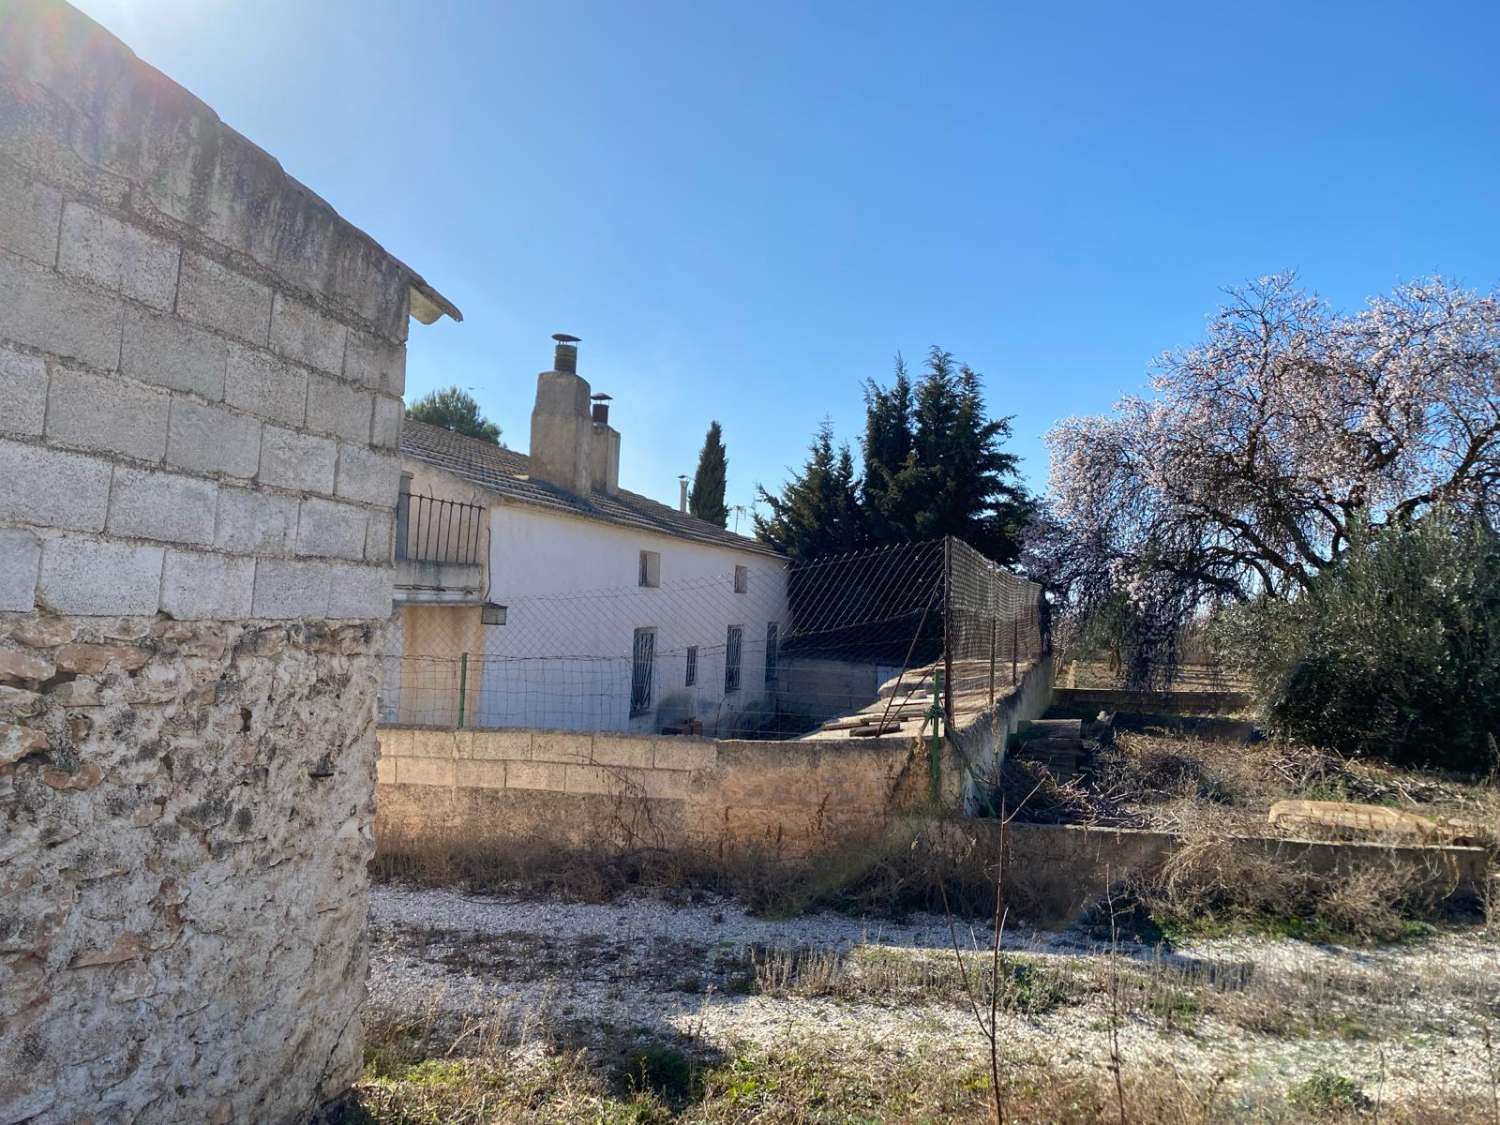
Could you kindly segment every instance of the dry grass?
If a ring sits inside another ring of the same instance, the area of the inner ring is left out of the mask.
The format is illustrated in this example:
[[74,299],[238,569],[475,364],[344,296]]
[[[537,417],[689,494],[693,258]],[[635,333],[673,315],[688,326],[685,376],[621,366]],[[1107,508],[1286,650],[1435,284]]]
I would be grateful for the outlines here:
[[1240,930],[1355,944],[1372,944],[1398,940],[1425,932],[1423,921],[1443,919],[1454,905],[1444,898],[1442,873],[1436,859],[1431,869],[1375,858],[1347,871],[1321,872],[1258,849],[1240,848],[1221,822],[1202,816],[1179,827],[1184,842],[1153,878],[1132,889],[1138,905],[1167,933],[1209,935]]
[[1316,748],[1271,741],[1247,745],[1189,737],[1164,731],[1119,732],[1113,744],[1098,751],[1091,774],[1072,797],[1078,820],[1175,830],[1201,810],[1210,810],[1226,825],[1247,833],[1270,834],[1267,812],[1276,801],[1295,798],[1385,805],[1428,816],[1454,816],[1500,827],[1500,794],[1493,783],[1442,774],[1405,771],[1379,763],[1346,759]]
[[535,838],[520,840],[507,833],[429,826],[417,831],[376,819],[376,853],[370,869],[375,881],[432,887],[459,887],[471,892],[560,896],[576,901],[604,902],[633,887],[651,887],[669,897],[711,894],[737,898],[759,915],[789,917],[824,909],[859,915],[899,917],[912,912],[939,910],[946,894],[966,917],[989,915],[994,906],[994,891],[972,835],[934,832],[919,837],[895,824],[887,831],[843,839],[812,857],[790,856],[773,847],[716,841],[701,847],[622,847],[612,842],[581,844]]
[[[476,1125],[507,1122],[691,1122],[715,1125],[743,1122],[979,1122],[991,1119],[990,1079],[986,1069],[939,1054],[889,1052],[876,1045],[790,1044],[775,1049],[746,1049],[723,1056],[684,1044],[630,1041],[617,1050],[590,1051],[534,1038],[516,1043],[478,1023],[447,1030],[427,1017],[376,1018],[369,1030],[366,1071],[341,1119],[348,1125]],[[1183,1123],[1369,1121],[1378,1102],[1380,1121],[1414,1125],[1493,1122],[1492,1090],[1478,1089],[1456,1097],[1398,1099],[1333,1072],[1317,1072],[1284,1085],[1235,1086],[1229,1075],[1189,1076],[1169,1067],[1123,1065],[1119,1105],[1112,1078],[1101,1069],[1061,1068],[1042,1056],[1010,1056],[1005,1074],[1007,1115],[1011,1122],[1083,1123],[1110,1120]]]
[[[987,997],[997,981],[989,951],[965,952],[961,970],[951,952],[896,953],[876,947],[861,947],[846,953],[823,949],[758,949],[751,954],[755,990],[764,995],[830,998],[846,1002],[898,1007],[935,1003],[966,1004],[971,990]],[[1067,1001],[1073,989],[1074,974],[1062,966],[1004,955],[999,958],[998,1002],[1006,1012],[1037,1016]]]

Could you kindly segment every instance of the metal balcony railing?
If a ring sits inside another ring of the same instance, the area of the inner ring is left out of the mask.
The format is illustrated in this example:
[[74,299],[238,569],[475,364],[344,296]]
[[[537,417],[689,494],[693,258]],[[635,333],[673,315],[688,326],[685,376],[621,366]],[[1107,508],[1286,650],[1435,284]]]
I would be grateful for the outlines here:
[[403,493],[398,498],[396,517],[396,559],[458,565],[474,565],[480,562],[482,545],[487,529],[487,511],[481,506]]

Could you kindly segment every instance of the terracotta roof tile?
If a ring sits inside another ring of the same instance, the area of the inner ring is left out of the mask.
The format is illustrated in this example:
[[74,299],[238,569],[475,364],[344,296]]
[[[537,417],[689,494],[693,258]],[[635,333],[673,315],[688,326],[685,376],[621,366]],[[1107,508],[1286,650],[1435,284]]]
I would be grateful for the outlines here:
[[585,498],[531,476],[529,458],[523,454],[408,418],[402,425],[401,455],[449,472],[505,498],[536,507],[709,544],[781,558],[771,547],[622,488],[616,497],[595,491]]

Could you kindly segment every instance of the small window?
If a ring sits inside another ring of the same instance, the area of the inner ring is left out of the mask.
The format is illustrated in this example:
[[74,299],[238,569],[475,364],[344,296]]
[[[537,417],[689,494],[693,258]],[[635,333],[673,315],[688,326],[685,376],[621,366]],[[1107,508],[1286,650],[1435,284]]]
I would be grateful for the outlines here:
[[631,718],[650,712],[653,703],[654,664],[656,628],[638,628],[634,631],[630,712]]
[[685,687],[692,687],[697,684],[698,646],[687,646],[685,660]]
[[725,667],[725,680],[724,689],[726,693],[736,692],[740,689],[741,677],[741,663],[743,627],[738,625],[730,625],[727,632]]
[[641,550],[639,557],[639,579],[638,583],[640,587],[656,588],[660,586],[660,552]]
[[778,656],[778,641],[779,627],[777,622],[767,623],[766,638],[765,671],[765,682],[768,687],[775,684],[777,676]]
[[736,565],[734,569],[734,573],[733,588],[735,593],[740,594],[747,593],[748,589],[748,566]]
[[482,625],[505,625],[507,621],[507,607],[494,603],[485,603],[482,608],[481,615]]

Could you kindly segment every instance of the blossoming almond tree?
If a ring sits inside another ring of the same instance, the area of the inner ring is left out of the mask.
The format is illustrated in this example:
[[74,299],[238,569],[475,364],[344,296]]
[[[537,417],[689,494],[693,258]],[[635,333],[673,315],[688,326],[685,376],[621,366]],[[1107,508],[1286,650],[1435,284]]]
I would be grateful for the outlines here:
[[1032,537],[1029,564],[1076,609],[1088,611],[1124,597],[1135,623],[1135,679],[1196,611],[1214,601],[1293,596],[1339,558],[1362,523],[1379,530],[1411,521],[1435,503],[1492,516],[1500,490],[1500,295],[1475,293],[1435,280],[1404,285],[1353,315],[1340,315],[1284,274],[1232,291],[1201,344],[1159,360],[1149,398],[1126,397],[1110,415],[1067,419],[1048,435],[1052,464],[1048,509]]

